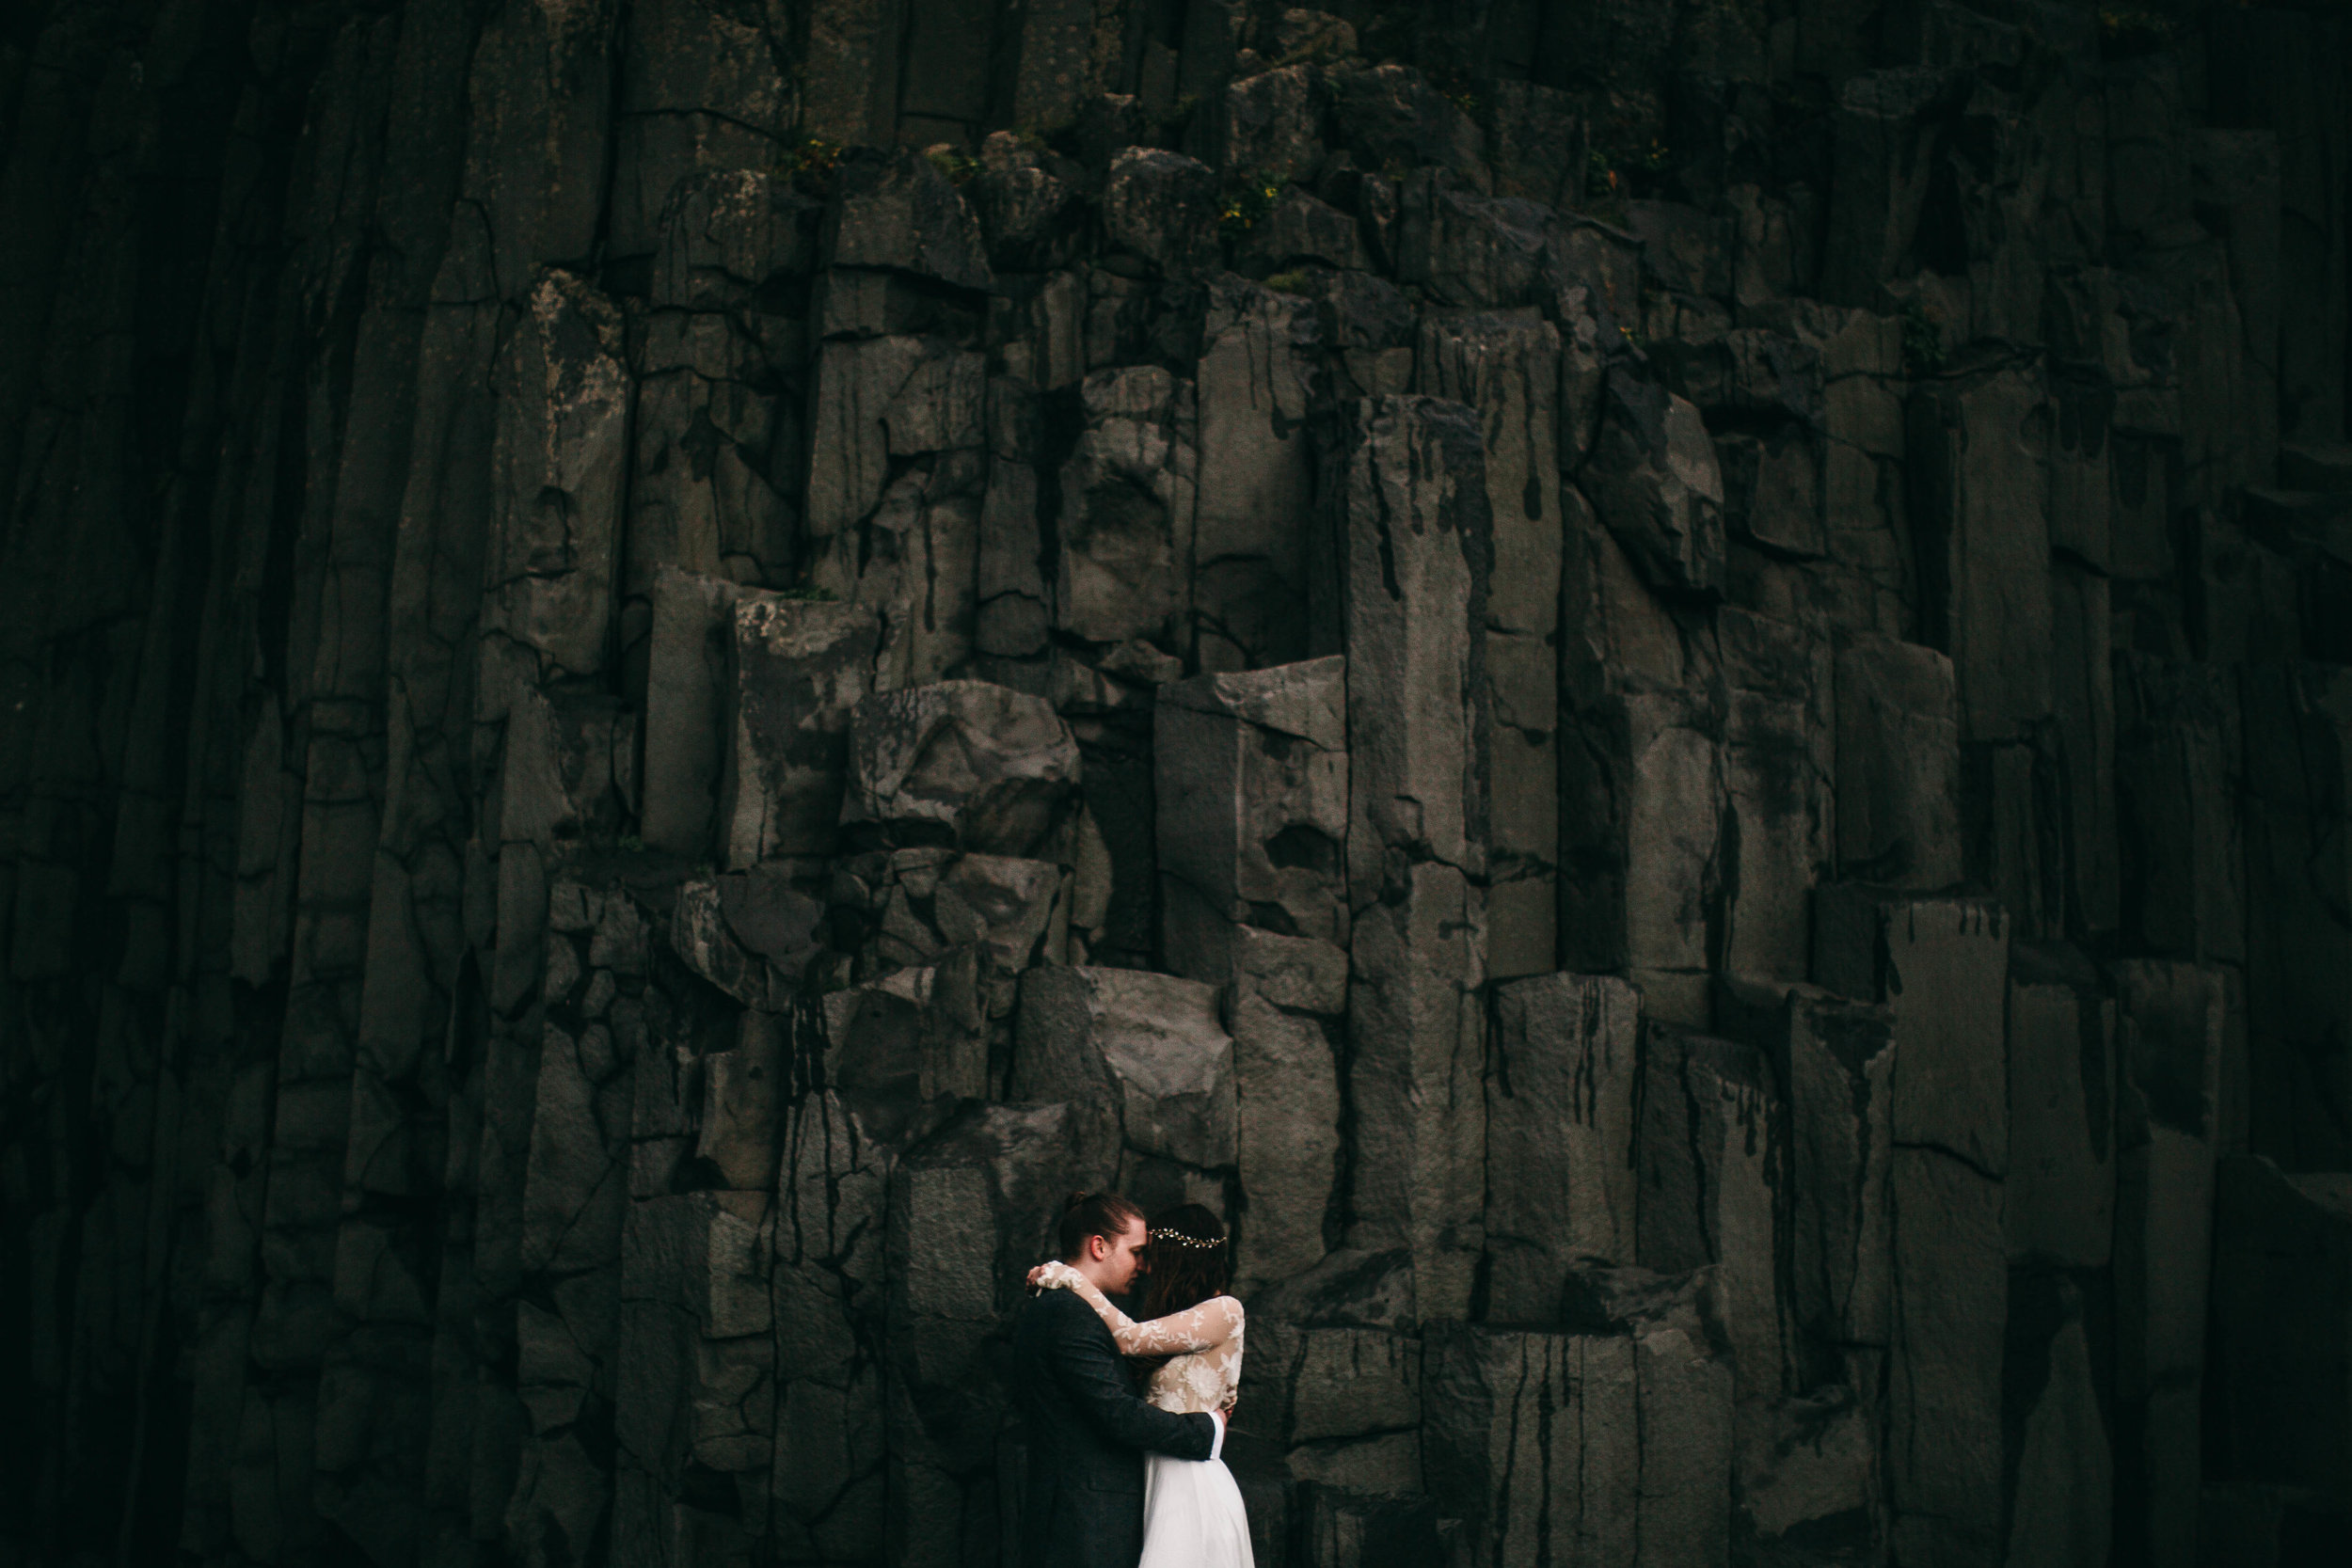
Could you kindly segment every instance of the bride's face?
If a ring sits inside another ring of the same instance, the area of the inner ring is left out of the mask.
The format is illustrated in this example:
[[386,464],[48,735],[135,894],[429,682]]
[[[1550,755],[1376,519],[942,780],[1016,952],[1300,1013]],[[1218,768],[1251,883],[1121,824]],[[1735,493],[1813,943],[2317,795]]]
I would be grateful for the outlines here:
[[1099,1287],[1107,1293],[1121,1294],[1128,1292],[1143,1264],[1142,1250],[1148,1242],[1149,1232],[1144,1221],[1139,1218],[1131,1221],[1127,1229],[1117,1238],[1094,1238],[1095,1243],[1104,1248],[1100,1268]]

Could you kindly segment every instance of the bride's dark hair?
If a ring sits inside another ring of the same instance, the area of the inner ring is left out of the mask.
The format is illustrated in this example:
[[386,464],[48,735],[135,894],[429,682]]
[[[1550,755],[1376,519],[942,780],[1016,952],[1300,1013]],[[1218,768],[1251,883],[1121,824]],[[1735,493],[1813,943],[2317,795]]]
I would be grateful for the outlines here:
[[1232,1280],[1231,1250],[1224,1226],[1215,1213],[1199,1204],[1184,1204],[1150,1220],[1149,1267],[1140,1317],[1146,1321],[1182,1311],[1227,1291]]

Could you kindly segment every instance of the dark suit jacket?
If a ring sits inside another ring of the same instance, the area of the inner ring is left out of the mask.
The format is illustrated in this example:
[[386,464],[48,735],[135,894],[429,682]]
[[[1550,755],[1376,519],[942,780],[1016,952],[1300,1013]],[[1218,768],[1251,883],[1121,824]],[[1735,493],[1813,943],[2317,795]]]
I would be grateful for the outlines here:
[[1048,1290],[1026,1301],[1012,1337],[1012,1379],[1024,1410],[1028,1444],[1026,1487],[1019,1524],[1025,1568],[1136,1568],[1142,1549],[1143,1449],[1198,1462],[1211,1458],[1216,1434],[1213,1417],[1161,1411],[1136,1396],[1110,1332],[1083,1299],[1066,1290]]

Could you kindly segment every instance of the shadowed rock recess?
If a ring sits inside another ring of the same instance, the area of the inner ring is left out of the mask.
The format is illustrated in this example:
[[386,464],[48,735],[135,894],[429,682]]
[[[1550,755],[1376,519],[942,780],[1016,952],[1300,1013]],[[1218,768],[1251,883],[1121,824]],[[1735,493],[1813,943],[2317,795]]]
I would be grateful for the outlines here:
[[1956,0],[15,0],[0,40],[0,1568],[1016,1568],[1025,1445],[1000,1373],[1021,1280],[1073,1187],[1211,1205],[1231,1223],[1251,1346],[1231,1454],[1264,1568],[2302,1568],[2352,1538],[2352,11],[2344,4]]

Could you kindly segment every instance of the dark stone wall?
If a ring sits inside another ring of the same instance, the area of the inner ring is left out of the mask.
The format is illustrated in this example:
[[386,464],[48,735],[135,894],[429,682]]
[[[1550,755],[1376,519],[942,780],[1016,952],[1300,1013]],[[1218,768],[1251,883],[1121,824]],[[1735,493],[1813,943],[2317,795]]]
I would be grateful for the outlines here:
[[1072,1186],[1223,1212],[1251,1323],[1235,1468],[1263,1563],[2275,1567],[2333,1560],[2352,1496],[2352,15],[2343,7],[1926,0],[1461,0],[1302,10],[1248,0],[19,0],[0,26],[0,1563],[419,1568],[1012,1564],[1024,1445],[996,1370],[1017,1285]]

